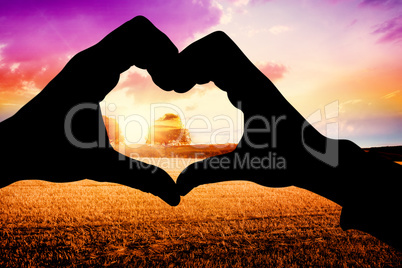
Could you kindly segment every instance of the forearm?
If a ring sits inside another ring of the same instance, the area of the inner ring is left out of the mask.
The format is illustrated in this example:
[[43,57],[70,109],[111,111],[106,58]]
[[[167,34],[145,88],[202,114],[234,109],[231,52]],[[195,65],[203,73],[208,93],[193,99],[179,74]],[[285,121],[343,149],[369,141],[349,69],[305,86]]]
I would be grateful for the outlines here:
[[313,176],[300,184],[301,187],[325,197],[341,205],[342,209],[340,224],[344,230],[351,229],[357,229],[368,233],[380,239],[397,248],[402,249],[402,236],[401,231],[402,221],[400,215],[400,207],[402,203],[402,196],[400,193],[400,185],[399,181],[402,173],[402,166],[390,161],[365,152],[356,145],[349,141],[339,140],[338,147],[339,166],[321,170],[321,176]]
[[402,234],[401,232],[402,220],[400,216],[402,200],[401,190],[399,181],[402,174],[402,166],[382,158],[366,153],[365,158],[366,163],[361,171],[361,182],[353,185],[352,191],[349,191],[347,200],[343,206],[341,218],[341,226],[344,230],[351,229],[357,229],[369,233],[378,238],[399,249],[402,249]]

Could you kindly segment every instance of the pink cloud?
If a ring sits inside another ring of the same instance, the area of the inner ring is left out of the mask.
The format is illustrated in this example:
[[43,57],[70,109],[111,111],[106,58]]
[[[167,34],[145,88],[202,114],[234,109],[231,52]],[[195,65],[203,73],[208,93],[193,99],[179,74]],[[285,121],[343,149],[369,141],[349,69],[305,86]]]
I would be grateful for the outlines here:
[[[19,91],[21,94],[28,84],[32,88],[43,89],[50,81],[63,67],[67,61],[67,58],[63,61],[57,58],[46,58],[46,59],[34,61],[14,62],[15,63],[9,62],[3,63],[0,69],[0,92],[6,92]],[[49,68],[50,65],[53,68]]]
[[288,70],[288,69],[285,65],[273,63],[264,63],[266,64],[262,64],[258,65],[258,67],[262,73],[266,75],[271,81],[275,81],[281,79]]
[[252,4],[256,4],[268,2],[273,1],[271,0],[250,0],[251,5]]
[[338,3],[347,1],[349,0],[326,0],[327,3],[334,4],[338,4]]

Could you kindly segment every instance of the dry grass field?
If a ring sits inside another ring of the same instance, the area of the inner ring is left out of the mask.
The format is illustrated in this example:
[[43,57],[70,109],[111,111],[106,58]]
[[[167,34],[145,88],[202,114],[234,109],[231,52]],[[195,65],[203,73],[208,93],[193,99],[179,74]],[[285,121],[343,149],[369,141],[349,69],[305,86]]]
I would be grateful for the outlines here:
[[[0,267],[24,267],[71,266],[97,267],[101,266],[126,267],[402,267],[402,254],[367,234],[356,231],[343,232],[339,225],[340,207],[321,197],[304,190],[293,187],[273,189],[245,182],[229,182],[198,187],[183,199],[178,207],[170,207],[154,196],[120,185],[85,180],[73,183],[57,184],[40,181],[21,181],[0,190]],[[175,176],[179,173],[172,168],[168,171]]]

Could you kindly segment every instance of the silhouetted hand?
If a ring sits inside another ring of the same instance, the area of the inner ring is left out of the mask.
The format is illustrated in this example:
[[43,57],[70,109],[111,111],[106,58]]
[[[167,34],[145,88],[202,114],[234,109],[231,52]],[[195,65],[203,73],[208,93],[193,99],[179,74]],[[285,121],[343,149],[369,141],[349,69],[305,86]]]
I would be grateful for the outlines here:
[[158,196],[171,205],[177,205],[180,200],[174,182],[165,171],[153,166],[147,165],[121,155],[110,146],[98,103],[112,90],[119,80],[119,74],[133,65],[144,69],[156,66],[178,52],[172,42],[146,19],[142,17],[136,17],[111,33],[96,45],[75,55],[60,73],[31,101],[13,116],[0,124],[0,137],[2,141],[1,156],[2,154],[0,188],[21,179],[38,179],[59,182],[73,181],[86,178],[95,180],[120,183]]
[[276,88],[247,58],[230,38],[222,32],[215,32],[195,42],[182,51],[167,66],[159,65],[148,69],[156,84],[166,90],[174,90],[178,92],[184,92],[190,89],[196,84],[202,84],[212,81],[221,89],[226,91],[232,104],[243,111],[245,124],[244,134],[237,148],[232,153],[216,156],[193,164],[180,174],[177,183],[180,194],[185,195],[195,187],[205,184],[231,180],[246,180],[273,187],[294,185],[306,189],[323,196],[343,206],[340,224],[343,229],[358,229],[369,233],[401,249],[402,245],[401,219],[396,211],[400,211],[401,197],[397,180],[402,170],[400,166],[388,160],[382,159],[365,152],[351,141],[330,139],[323,136],[306,121],[280,93]]
[[[113,32],[96,45],[76,55],[61,72],[45,89],[14,116],[0,124],[0,137],[2,141],[2,176],[0,186],[5,186],[19,179],[42,179],[59,182],[86,178],[121,183],[159,196],[171,205],[177,205],[180,200],[177,189],[182,196],[198,185],[229,180],[248,180],[267,186],[282,186],[295,185],[312,191],[328,198],[343,206],[341,225],[344,229],[354,228],[368,232],[400,248],[402,243],[401,220],[398,214],[401,197],[391,174],[402,171],[399,165],[370,156],[350,141],[335,141],[321,135],[292,107],[269,80],[251,63],[230,38],[221,32],[214,33],[192,44],[180,53],[168,38],[143,17],[136,17]],[[120,74],[132,65],[147,69],[156,84],[166,90],[185,92],[197,84],[202,84],[212,81],[220,88],[226,91],[231,103],[243,111],[245,120],[245,133],[236,150],[228,154],[214,157],[192,165],[179,176],[176,189],[174,182],[165,172],[152,166],[141,164],[116,152],[110,147],[98,104],[117,83]],[[327,148],[337,148],[334,152],[327,153]],[[311,149],[307,152],[306,145]]]
[[[183,92],[188,90],[196,84],[202,84],[212,81],[221,89],[227,92],[228,97],[232,104],[243,111],[245,124],[244,134],[236,150],[228,154],[216,156],[194,164],[187,168],[179,177],[177,183],[181,194],[185,195],[193,188],[201,184],[231,180],[249,180],[267,186],[283,186],[296,185],[302,187],[315,184],[318,177],[322,176],[323,172],[328,172],[335,176],[334,169],[331,164],[343,167],[349,165],[349,157],[333,155],[329,165],[318,159],[306,150],[306,146],[320,152],[325,152],[327,144],[337,143],[323,136],[311,126],[305,120],[281,94],[271,81],[252,64],[231,39],[224,32],[215,32],[191,44],[179,54],[175,60],[162,70],[163,66],[159,65],[148,69],[153,78],[155,83],[165,90],[174,90],[178,92]],[[357,146],[350,142],[342,141],[336,154],[351,153],[363,153]],[[333,182],[339,184],[339,179]],[[335,201],[342,203],[341,199]]]

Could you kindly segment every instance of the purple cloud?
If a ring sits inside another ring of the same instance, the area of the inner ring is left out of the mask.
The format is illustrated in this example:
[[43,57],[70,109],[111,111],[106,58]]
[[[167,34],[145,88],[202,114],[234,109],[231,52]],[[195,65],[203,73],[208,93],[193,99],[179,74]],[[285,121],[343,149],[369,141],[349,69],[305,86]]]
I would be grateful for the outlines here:
[[397,17],[396,17],[376,26],[376,29],[371,33],[376,34],[380,34],[383,36],[377,41],[381,43],[388,42],[398,42],[402,40],[402,15]]
[[397,6],[401,6],[402,5],[402,1],[398,0],[363,0],[360,4],[361,7],[374,7],[389,8],[393,8]]
[[[148,18],[174,42],[179,48],[183,47],[187,39],[193,37],[195,33],[202,32],[219,23],[222,12],[211,0],[199,0],[195,1],[181,0],[173,1],[151,0],[129,0],[125,1],[103,0],[14,0],[0,2],[0,79],[0,91],[13,90],[23,81],[34,81],[37,86],[43,86],[45,80],[53,74],[57,73],[68,60],[68,57],[96,43],[113,30],[125,22],[138,15],[142,15]],[[9,68],[18,64],[19,68],[13,71]],[[40,71],[46,68],[46,72]]]

